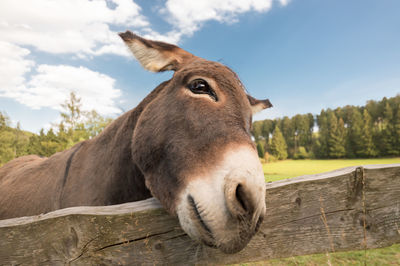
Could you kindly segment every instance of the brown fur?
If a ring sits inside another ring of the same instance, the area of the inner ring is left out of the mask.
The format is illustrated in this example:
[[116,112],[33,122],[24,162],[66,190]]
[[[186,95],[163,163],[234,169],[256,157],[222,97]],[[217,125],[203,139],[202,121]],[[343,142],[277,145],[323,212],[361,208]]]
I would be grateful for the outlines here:
[[[159,199],[166,209],[173,213],[177,195],[190,174],[210,168],[218,162],[223,151],[230,145],[237,143],[246,143],[252,145],[250,137],[251,115],[251,106],[246,94],[235,73],[221,64],[190,56],[184,52],[179,65],[173,65],[177,69],[172,79],[161,84],[148,95],[137,107],[118,118],[97,137],[80,143],[70,149],[56,154],[48,158],[41,158],[37,156],[27,156],[16,159],[0,168],[0,219],[39,214],[66,207],[88,205],[108,205],[145,199],[153,195]],[[186,86],[193,76],[199,76],[215,81],[215,91],[221,100],[217,102],[189,96]],[[162,49],[165,44],[156,42],[157,49]],[[167,52],[181,48],[167,46]],[[146,46],[155,45],[146,40]]]

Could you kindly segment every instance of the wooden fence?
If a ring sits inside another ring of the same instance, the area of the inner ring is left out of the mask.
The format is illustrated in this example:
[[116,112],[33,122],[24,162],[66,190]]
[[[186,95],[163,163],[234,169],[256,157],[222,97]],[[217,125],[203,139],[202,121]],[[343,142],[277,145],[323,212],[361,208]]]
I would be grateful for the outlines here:
[[400,163],[390,165],[373,165],[361,167],[350,167],[322,174],[306,176],[271,183],[267,183],[266,197],[267,215],[259,232],[244,250],[236,254],[226,255],[215,249],[205,247],[192,241],[181,229],[176,218],[167,214],[154,198],[138,202],[106,207],[77,207],[59,210],[43,215],[11,219],[0,221],[0,264],[13,265],[19,264],[34,265],[64,265],[167,264],[202,264],[206,263],[219,264],[256,261],[307,254],[366,249],[384,247],[400,242]]

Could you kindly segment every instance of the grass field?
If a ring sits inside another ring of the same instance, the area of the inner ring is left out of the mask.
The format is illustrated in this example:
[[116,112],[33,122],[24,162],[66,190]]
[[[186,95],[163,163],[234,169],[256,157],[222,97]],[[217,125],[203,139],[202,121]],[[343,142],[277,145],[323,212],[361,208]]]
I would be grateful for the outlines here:
[[264,174],[267,182],[274,181],[304,175],[315,174],[334,170],[350,166],[354,166],[372,164],[385,164],[400,163],[400,158],[383,158],[379,159],[346,159],[324,160],[287,160],[264,164],[263,165]]
[[[276,259],[249,265],[400,265],[400,244],[385,248],[362,251],[342,252],[326,254],[321,254],[293,257],[282,259]],[[383,164],[400,163],[400,158],[384,158],[382,159],[348,159],[326,160],[288,160],[265,164],[263,166],[266,181],[274,181],[303,175],[314,174],[333,170],[350,166],[366,165],[371,164]]]
[[275,259],[256,263],[242,264],[243,265],[264,265],[268,266],[305,265],[309,266],[330,265],[355,265],[359,266],[364,265],[373,266],[400,265],[400,245],[393,245],[390,247],[378,249],[373,249],[365,251],[341,252],[325,254],[320,254],[304,256],[293,257],[282,259]]

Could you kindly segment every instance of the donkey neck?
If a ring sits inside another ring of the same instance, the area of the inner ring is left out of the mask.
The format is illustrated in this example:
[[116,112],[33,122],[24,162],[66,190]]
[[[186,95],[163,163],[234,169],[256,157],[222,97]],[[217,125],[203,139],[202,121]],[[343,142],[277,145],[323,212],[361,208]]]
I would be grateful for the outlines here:
[[149,190],[145,187],[145,181],[143,175],[132,159],[131,150],[132,137],[138,120],[141,114],[146,107],[159,93],[168,81],[166,81],[157,87],[135,108],[122,115],[112,123],[97,137],[93,141],[93,146],[100,148],[94,150],[97,153],[104,153],[103,155],[97,154],[96,157],[107,158],[107,161],[98,161],[99,165],[96,167],[104,167],[105,164],[111,168],[108,172],[113,174],[102,177],[105,179],[112,179],[107,181],[108,185],[106,194],[108,194],[105,204],[117,204],[131,201],[135,201],[145,199],[151,197]]
[[103,132],[92,141],[103,144],[105,143],[109,144],[112,149],[112,147],[121,146],[114,142],[121,142],[122,145],[130,148],[133,134],[138,120],[141,114],[148,104],[157,97],[160,92],[165,86],[169,81],[165,81],[158,86],[138,104],[138,106],[122,115],[105,128]]

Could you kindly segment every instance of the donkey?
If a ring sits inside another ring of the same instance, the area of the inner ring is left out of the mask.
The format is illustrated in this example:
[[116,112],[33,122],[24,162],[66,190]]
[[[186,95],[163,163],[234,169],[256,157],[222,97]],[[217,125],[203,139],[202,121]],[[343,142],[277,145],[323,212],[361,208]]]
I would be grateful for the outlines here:
[[226,66],[197,57],[177,46],[166,43],[148,40],[127,31],[119,35],[145,69],[155,72],[170,70],[176,71],[171,79],[160,84],[135,108],[120,116],[95,138],[81,142],[70,149],[46,158],[32,155],[18,158],[0,167],[0,219],[34,215],[72,206],[110,205],[141,200],[155,196],[172,215],[177,215],[183,230],[193,239],[227,253],[237,252],[244,248],[258,229],[265,213],[265,187],[264,176],[250,132],[253,113],[272,106],[268,100],[257,100],[247,95],[237,75]]

